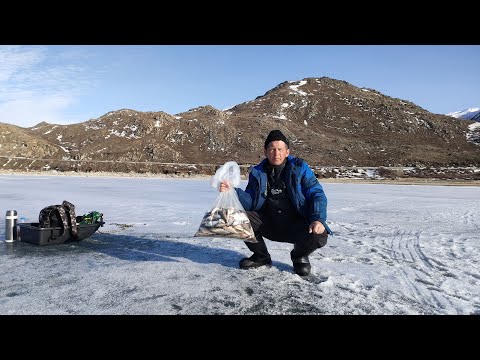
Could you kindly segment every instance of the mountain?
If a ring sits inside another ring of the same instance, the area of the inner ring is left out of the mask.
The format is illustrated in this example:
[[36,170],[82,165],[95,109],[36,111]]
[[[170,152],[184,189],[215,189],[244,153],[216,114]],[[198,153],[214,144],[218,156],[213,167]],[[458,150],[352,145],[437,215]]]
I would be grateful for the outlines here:
[[480,129],[470,120],[460,120],[452,116],[433,114],[408,101],[387,96],[373,89],[359,88],[344,81],[323,77],[283,82],[255,99],[222,111],[208,105],[173,115],[162,112],[142,112],[130,109],[112,111],[98,118],[71,125],[60,125],[41,123],[28,129],[0,123],[0,164],[5,169],[56,169],[64,171],[103,171],[144,172],[211,171],[218,165],[232,160],[245,165],[254,164],[263,158],[263,142],[270,130],[281,129],[290,140],[292,153],[307,160],[313,166],[404,166],[408,167],[445,166],[480,166]]
[[460,111],[449,113],[446,115],[461,119],[466,120],[480,121],[480,108],[468,108],[468,109],[461,111]]
[[0,155],[7,156],[18,156],[38,158],[48,158],[55,155],[58,151],[58,146],[54,143],[52,143],[47,140],[40,137],[33,133],[28,129],[4,123],[0,123]]

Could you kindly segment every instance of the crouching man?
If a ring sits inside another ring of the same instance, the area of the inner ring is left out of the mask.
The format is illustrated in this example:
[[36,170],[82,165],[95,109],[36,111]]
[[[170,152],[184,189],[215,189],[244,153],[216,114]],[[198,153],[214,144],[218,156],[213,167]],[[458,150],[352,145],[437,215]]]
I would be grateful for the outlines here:
[[[332,233],[326,222],[327,216],[327,199],[322,187],[319,183],[310,167],[304,160],[290,155],[289,141],[280,130],[272,130],[266,138],[264,146],[265,159],[251,169],[246,189],[235,188],[241,203],[248,215],[258,243],[244,242],[253,253],[250,257],[241,259],[239,265],[241,269],[249,269],[267,265],[271,265],[272,261],[263,237],[274,241],[291,243],[295,246],[290,253],[295,273],[301,276],[308,276],[311,271],[309,256],[313,251],[326,245],[328,236]],[[219,191],[227,191],[230,185],[226,181],[219,186]]]

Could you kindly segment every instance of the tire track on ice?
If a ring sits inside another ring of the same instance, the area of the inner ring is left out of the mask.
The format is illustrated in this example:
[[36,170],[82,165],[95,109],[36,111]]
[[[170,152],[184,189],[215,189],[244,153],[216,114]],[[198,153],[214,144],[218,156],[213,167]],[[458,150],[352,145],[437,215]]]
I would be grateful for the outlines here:
[[[424,298],[425,291],[420,287],[423,285],[417,283],[416,276],[405,268],[405,264],[408,264],[408,268],[413,268],[415,271],[415,266],[416,262],[411,252],[407,247],[409,237],[405,237],[407,230],[396,230],[391,239],[390,244],[390,252],[394,261],[397,265],[395,266],[398,271],[401,278],[400,280],[403,286],[408,290],[409,294],[407,293],[401,294],[401,297],[414,303],[420,304],[422,309],[424,309],[428,312],[435,312],[435,309],[442,308],[444,307],[437,297],[430,292],[430,298]],[[409,253],[412,259],[410,261],[406,261],[406,257],[404,253],[405,249]]]

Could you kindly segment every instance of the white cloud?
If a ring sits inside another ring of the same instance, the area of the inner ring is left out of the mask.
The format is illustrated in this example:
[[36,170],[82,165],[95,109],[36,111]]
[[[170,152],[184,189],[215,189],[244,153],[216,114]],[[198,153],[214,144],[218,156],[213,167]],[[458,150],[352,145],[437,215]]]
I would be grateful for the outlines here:
[[77,119],[63,115],[63,111],[72,103],[73,98],[65,96],[44,96],[46,97],[26,98],[4,102],[0,102],[0,122],[18,125],[24,127],[32,126],[42,121],[57,124],[66,124],[84,121],[84,119]]
[[68,109],[84,91],[92,87],[92,74],[83,66],[74,63],[83,58],[79,56],[72,56],[72,49],[50,48],[43,46],[0,46],[0,121],[25,127],[32,126],[42,121],[61,124],[84,121],[85,119],[75,119],[70,115],[65,115]]
[[16,73],[32,67],[42,61],[45,57],[46,47],[33,47],[11,46],[0,46],[0,82],[9,81]]

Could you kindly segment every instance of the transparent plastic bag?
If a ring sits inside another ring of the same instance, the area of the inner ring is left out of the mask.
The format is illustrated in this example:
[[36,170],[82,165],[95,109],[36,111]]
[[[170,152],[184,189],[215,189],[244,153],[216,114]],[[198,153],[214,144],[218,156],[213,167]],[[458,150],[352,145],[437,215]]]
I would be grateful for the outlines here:
[[226,163],[216,171],[215,175],[213,175],[210,181],[211,186],[218,190],[223,181],[228,181],[230,186],[228,191],[220,192],[212,206],[210,211],[206,212],[197,231],[194,236],[199,237],[218,237],[237,238],[248,242],[257,243],[253,229],[246,213],[238,198],[238,196],[234,188],[240,184],[240,168],[236,162],[231,161]]
[[218,190],[221,182],[227,180],[232,187],[238,187],[240,183],[241,179],[240,173],[240,169],[238,165],[235,161],[229,161],[220,167],[216,172],[211,178],[210,182],[212,186]]

